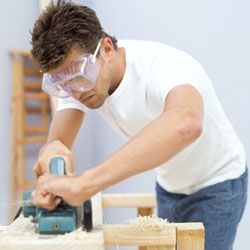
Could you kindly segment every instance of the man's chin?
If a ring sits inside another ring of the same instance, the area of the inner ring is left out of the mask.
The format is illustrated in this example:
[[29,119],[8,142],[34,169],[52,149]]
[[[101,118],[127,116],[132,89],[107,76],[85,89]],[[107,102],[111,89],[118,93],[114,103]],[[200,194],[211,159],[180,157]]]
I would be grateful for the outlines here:
[[92,104],[94,105],[84,105],[90,109],[97,109],[102,106],[102,104],[100,105]]
[[92,101],[86,102],[82,102],[84,105],[90,109],[97,109],[103,105],[104,101],[94,100]]

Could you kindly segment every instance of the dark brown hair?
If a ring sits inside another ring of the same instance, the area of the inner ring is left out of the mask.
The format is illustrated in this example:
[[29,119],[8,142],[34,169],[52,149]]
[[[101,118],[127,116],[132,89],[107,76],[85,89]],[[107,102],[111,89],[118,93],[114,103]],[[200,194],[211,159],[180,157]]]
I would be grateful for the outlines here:
[[56,4],[52,1],[44,12],[43,12],[35,23],[32,33],[32,39],[31,62],[40,70],[44,72],[57,67],[62,63],[72,49],[76,49],[88,53],[93,53],[100,39],[104,37],[109,37],[112,41],[114,48],[117,49],[117,41],[115,37],[110,36],[103,31],[99,20],[96,15],[95,11],[86,6],[79,5],[71,2],[67,2],[63,0],[59,0]]

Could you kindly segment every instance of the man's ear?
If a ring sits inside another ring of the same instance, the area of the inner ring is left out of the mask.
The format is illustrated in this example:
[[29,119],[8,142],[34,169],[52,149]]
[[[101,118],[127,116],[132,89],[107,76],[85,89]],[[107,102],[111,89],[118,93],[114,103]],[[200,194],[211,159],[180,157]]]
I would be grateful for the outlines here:
[[107,37],[105,37],[102,42],[101,49],[100,48],[100,53],[103,58],[105,61],[110,63],[113,57],[114,53],[115,50],[111,39]]

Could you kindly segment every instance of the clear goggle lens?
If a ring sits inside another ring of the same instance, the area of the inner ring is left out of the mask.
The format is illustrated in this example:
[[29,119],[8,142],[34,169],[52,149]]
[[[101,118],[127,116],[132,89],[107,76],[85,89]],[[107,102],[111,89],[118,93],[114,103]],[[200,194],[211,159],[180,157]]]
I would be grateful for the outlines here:
[[44,74],[42,87],[43,91],[50,95],[57,96],[55,97],[65,98],[71,96],[73,90],[79,92],[83,92],[87,91],[91,89],[95,86],[99,71],[99,67],[95,62],[96,56],[98,52],[101,45],[102,39],[101,39],[98,44],[96,49],[93,55],[92,54],[88,54],[78,58],[78,59],[69,65],[69,67],[62,72],[55,74],[50,74],[46,73]]
[[79,58],[78,61],[73,62],[66,70],[60,73],[52,75],[50,74],[44,74],[43,83],[42,88],[47,94],[62,98],[68,97],[72,94],[72,90],[79,92],[83,92],[87,91],[91,89],[95,86],[97,78],[99,71],[98,65],[92,62],[91,55]]

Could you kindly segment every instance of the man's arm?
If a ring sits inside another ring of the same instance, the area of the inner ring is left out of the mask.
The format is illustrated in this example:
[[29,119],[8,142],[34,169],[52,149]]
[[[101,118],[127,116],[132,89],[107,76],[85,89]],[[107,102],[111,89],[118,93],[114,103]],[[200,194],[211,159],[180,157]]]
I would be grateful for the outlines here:
[[82,111],[74,109],[63,109],[65,110],[58,111],[55,115],[51,123],[48,138],[48,142],[52,141],[57,140],[61,141],[64,145],[70,149],[72,148],[75,139],[77,135],[83,121],[84,115]]
[[44,174],[49,172],[48,169],[50,158],[56,155],[63,156],[66,162],[68,173],[73,173],[73,159],[71,151],[72,146],[79,130],[83,121],[84,116],[84,112],[74,109],[66,109],[56,113],[51,123],[47,142],[41,149],[39,153],[37,161],[34,167],[34,171],[36,176],[38,177]]
[[86,192],[86,188],[100,190],[119,182],[122,180],[160,165],[168,161],[193,142],[201,135],[203,119],[203,100],[198,90],[191,85],[185,84],[175,88],[167,95],[165,102],[164,110],[161,116],[144,128],[141,132],[114,154],[98,166],[83,173],[82,178],[85,179],[91,179],[92,185],[88,187],[83,188],[83,193]]
[[[43,195],[50,194],[61,197],[64,201],[72,205],[78,205],[92,196],[96,193],[104,189],[129,177],[148,170],[160,165],[168,161],[193,142],[201,135],[203,119],[203,103],[202,98],[198,91],[191,85],[186,84],[177,87],[170,92],[166,98],[165,103],[164,110],[161,116],[147,126],[136,136],[110,157],[99,165],[84,172],[82,175],[69,177],[70,176],[59,177],[47,175],[39,178],[36,191]],[[47,208],[53,208],[58,204],[48,201],[38,205]]]

